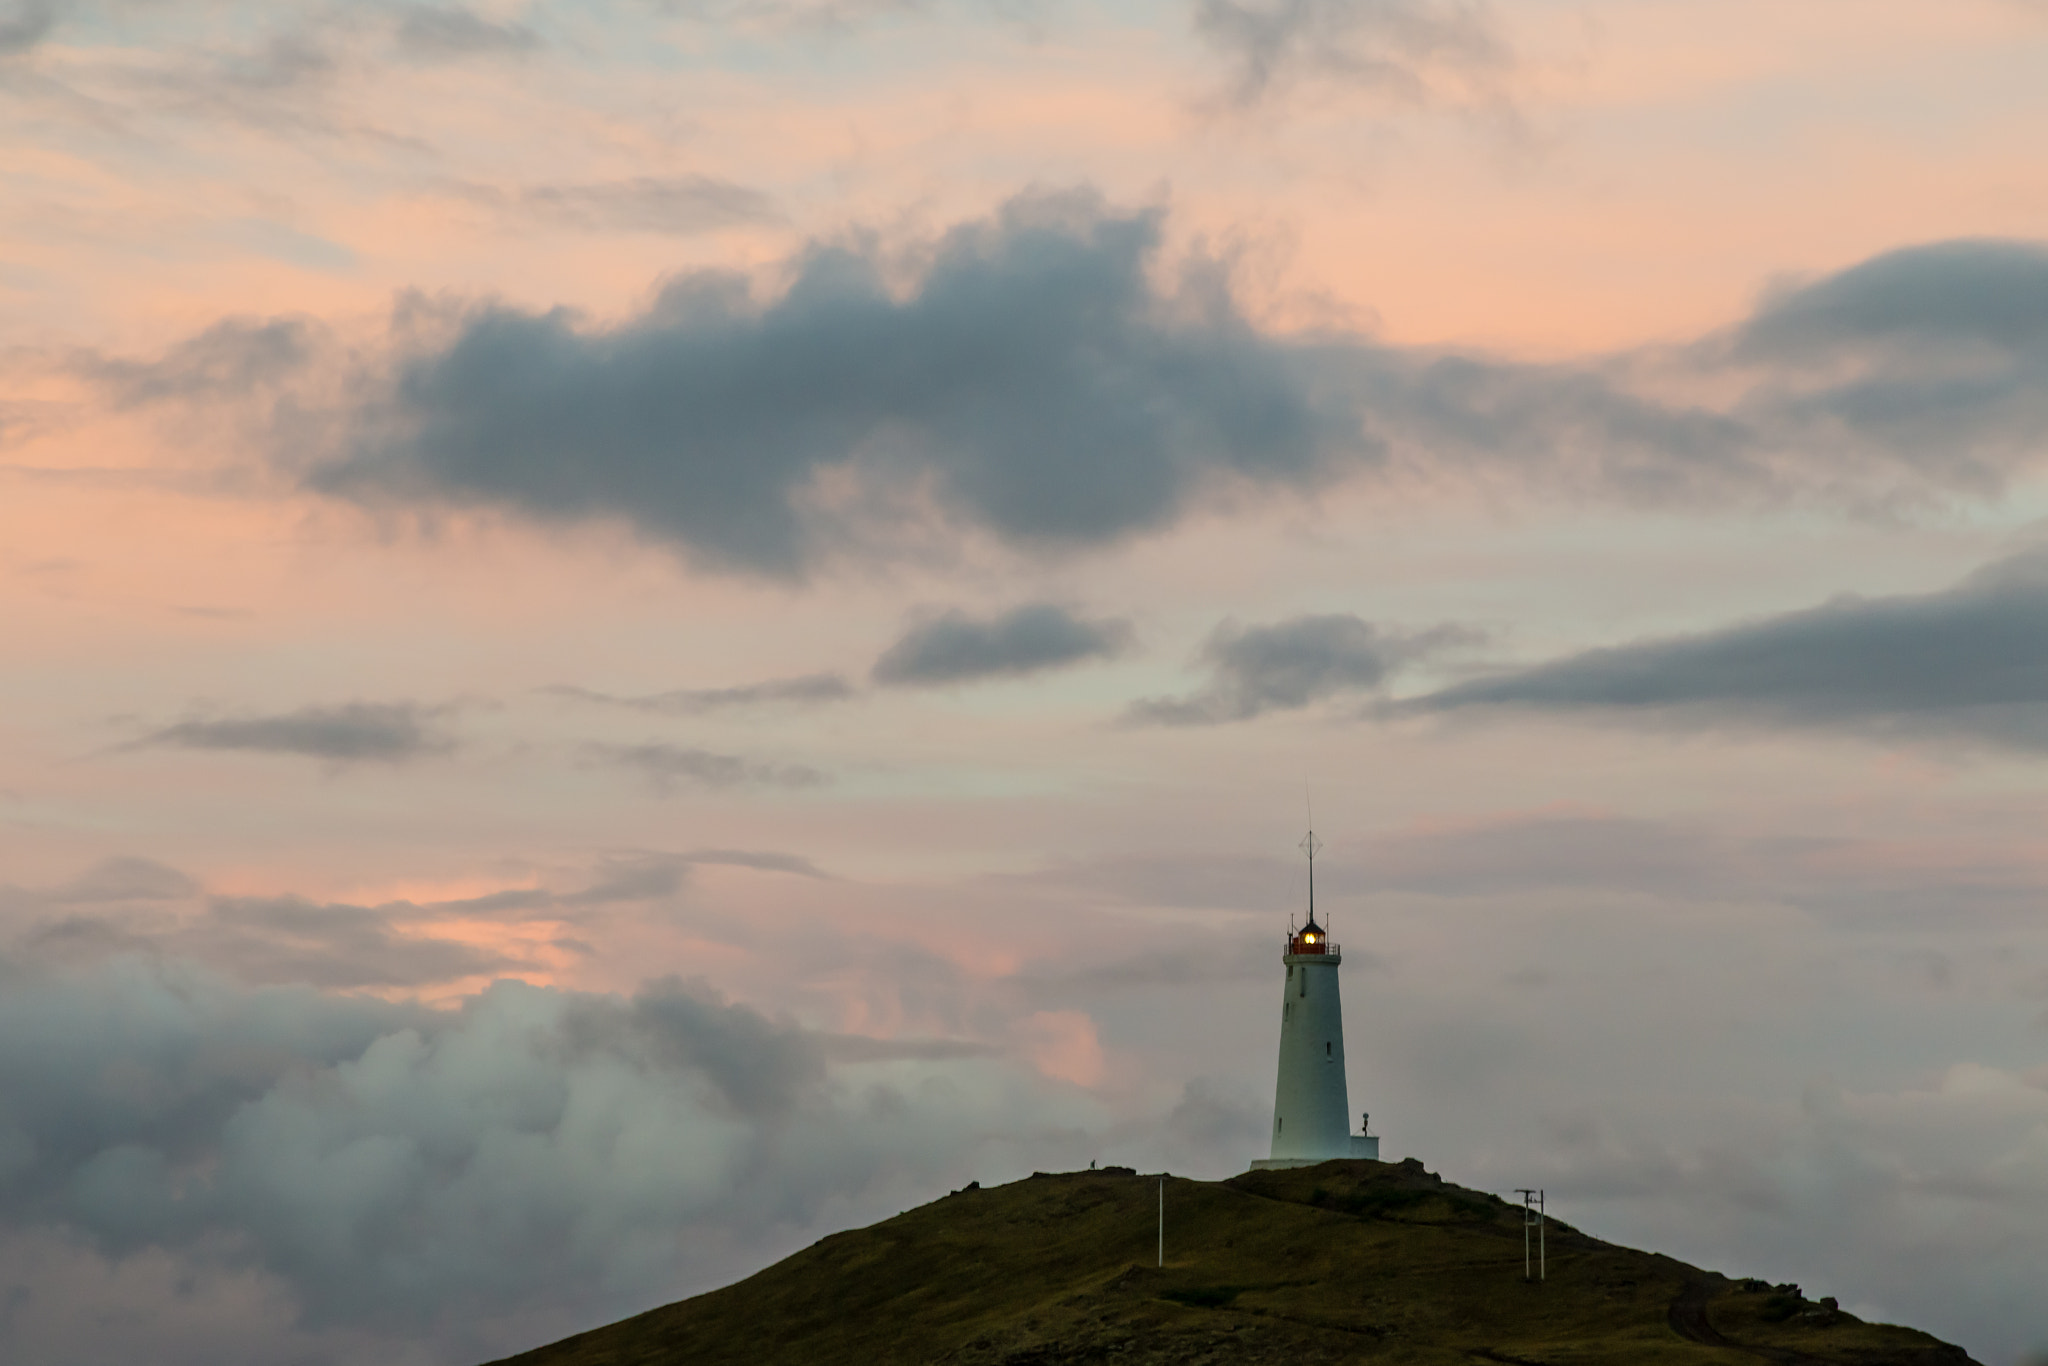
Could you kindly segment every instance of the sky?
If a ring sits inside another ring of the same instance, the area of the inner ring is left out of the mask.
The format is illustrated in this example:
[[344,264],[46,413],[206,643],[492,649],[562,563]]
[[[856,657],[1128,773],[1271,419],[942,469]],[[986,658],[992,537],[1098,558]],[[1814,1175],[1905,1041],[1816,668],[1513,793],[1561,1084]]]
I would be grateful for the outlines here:
[[1940,1333],[1991,1366],[2048,1362],[2048,1353],[2048,384],[2048,8],[2022,0],[505,0],[497,4],[0,0],[0,1356],[11,1362],[468,1366],[739,1278],[804,1245],[952,1190],[1102,1160],[1217,1180],[1266,1152],[1285,930],[1309,894],[1296,844],[1314,813],[1318,907],[1344,950],[1350,1093],[1384,1148],[1482,1191],[1537,1186],[1573,1226]]

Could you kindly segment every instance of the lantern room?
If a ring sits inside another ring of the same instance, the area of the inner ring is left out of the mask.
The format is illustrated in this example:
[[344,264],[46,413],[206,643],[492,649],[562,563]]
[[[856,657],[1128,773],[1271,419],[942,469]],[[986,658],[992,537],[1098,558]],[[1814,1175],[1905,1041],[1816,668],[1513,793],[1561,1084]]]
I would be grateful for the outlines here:
[[1286,951],[1286,956],[1336,954],[1339,948],[1329,941],[1327,932],[1311,917],[1307,924],[1298,930],[1289,933]]

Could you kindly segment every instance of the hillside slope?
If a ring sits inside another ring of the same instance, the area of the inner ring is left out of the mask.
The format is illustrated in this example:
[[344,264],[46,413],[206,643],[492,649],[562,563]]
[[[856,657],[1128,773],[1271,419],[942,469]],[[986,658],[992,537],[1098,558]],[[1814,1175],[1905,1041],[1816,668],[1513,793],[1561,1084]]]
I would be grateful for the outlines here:
[[1963,1351],[1907,1328],[1871,1325],[1780,1288],[1730,1280],[1665,1257],[1610,1245],[1551,1222],[1547,1282],[1524,1282],[1521,1208],[1445,1183],[1410,1163],[1338,1162],[1211,1183],[1166,1179],[1166,1267],[1155,1267],[1159,1177],[1089,1172],[1035,1177],[993,1189],[968,1189],[867,1228],[834,1235],[742,1282],[511,1358],[502,1366],[894,1366],[1052,1366],[1056,1363],[1504,1363],[1508,1366],[1756,1366],[1972,1366]]

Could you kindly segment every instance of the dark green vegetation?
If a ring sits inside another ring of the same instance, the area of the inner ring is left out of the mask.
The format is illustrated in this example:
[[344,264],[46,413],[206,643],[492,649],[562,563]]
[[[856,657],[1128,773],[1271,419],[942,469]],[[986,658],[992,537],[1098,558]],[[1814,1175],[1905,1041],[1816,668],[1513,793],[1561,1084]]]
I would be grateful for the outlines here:
[[1399,1166],[1357,1161],[1243,1175],[1222,1183],[1166,1181],[1167,1266],[1155,1268],[1158,1178],[1085,1171],[963,1191],[868,1228],[834,1235],[742,1282],[513,1358],[506,1366],[713,1366],[730,1363],[800,1366],[1052,1366],[1056,1363],[1502,1363],[1506,1366],[1757,1366],[1971,1366],[1964,1352],[1911,1329],[1866,1324],[1791,1287],[1728,1279],[1664,1257],[1610,1245],[1551,1221],[1547,1283],[1524,1282],[1521,1207],[1444,1183],[1412,1160]]

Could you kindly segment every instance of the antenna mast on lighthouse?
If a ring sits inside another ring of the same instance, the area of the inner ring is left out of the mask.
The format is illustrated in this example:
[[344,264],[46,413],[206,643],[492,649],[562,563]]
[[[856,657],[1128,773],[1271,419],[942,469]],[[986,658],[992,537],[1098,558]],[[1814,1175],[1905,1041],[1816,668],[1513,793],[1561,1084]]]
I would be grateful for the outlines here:
[[1298,846],[1306,854],[1308,862],[1308,906],[1309,918],[1312,922],[1315,917],[1314,874],[1314,863],[1316,855],[1324,845],[1316,836],[1311,825],[1310,829]]

